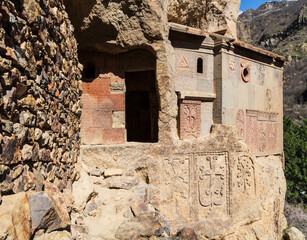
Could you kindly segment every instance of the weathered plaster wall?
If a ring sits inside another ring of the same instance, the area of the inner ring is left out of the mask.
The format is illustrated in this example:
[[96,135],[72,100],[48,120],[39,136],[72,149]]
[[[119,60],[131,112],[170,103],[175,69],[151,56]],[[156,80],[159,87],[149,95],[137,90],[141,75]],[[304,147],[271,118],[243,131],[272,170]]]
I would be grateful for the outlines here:
[[[0,141],[1,145],[0,168],[0,239],[29,239],[36,229],[50,229],[66,228],[70,222],[68,214],[69,201],[64,200],[64,191],[70,188],[72,183],[78,176],[75,166],[78,158],[80,141],[79,137],[81,109],[80,96],[82,91],[81,72],[77,54],[77,44],[73,34],[73,29],[61,0],[37,1],[32,0],[16,1],[5,0],[0,2],[0,62],[1,98],[0,102],[1,128]],[[55,211],[53,217],[43,218],[45,213]],[[23,192],[31,190],[35,192],[26,194]],[[1,194],[4,201],[1,205]],[[51,225],[47,221],[55,221]],[[40,190],[47,192],[39,194]]]

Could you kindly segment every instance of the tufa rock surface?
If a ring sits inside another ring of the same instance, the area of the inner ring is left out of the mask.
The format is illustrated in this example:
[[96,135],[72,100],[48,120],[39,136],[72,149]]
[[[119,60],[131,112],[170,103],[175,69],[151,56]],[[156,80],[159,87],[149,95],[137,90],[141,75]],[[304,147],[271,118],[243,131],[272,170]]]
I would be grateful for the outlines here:
[[[150,43],[164,39],[168,33],[168,22],[173,22],[183,24],[192,27],[196,27],[208,31],[214,31],[220,29],[227,28],[227,35],[236,38],[236,23],[239,11],[240,1],[234,0],[181,0],[155,1],[151,0],[135,1],[101,1],[89,0],[85,7],[81,0],[73,1],[69,0],[65,0],[64,3],[74,26],[77,39],[80,44],[80,49],[89,49],[102,50],[114,53],[121,51],[125,48]],[[97,36],[99,36],[99,43],[97,43]]]

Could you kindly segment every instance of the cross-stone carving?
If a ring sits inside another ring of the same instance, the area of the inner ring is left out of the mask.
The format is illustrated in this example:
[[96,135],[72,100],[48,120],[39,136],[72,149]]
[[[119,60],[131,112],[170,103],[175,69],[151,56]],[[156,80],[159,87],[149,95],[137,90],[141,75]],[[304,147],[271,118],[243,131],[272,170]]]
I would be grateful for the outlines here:
[[204,158],[200,158],[198,162],[198,185],[199,201],[202,207],[209,207],[220,206],[226,204],[226,188],[227,184],[226,183],[227,173],[226,166],[227,168],[226,160],[226,155],[209,154]]
[[201,103],[200,101],[188,100],[182,100],[181,104],[180,105],[180,138],[182,139],[186,139],[197,138],[200,134],[200,119]]

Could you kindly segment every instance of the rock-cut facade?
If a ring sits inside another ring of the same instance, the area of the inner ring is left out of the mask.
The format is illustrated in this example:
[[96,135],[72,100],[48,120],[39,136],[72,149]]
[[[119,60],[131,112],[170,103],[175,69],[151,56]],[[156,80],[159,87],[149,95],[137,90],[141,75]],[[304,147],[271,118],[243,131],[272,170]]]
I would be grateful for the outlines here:
[[0,2],[0,68],[2,92],[1,109],[1,127],[0,190],[2,197],[0,208],[0,220],[5,217],[4,225],[0,227],[0,238],[9,239],[104,239],[112,240],[152,239],[174,239],[175,234],[183,239],[280,239],[287,225],[283,212],[286,187],[283,169],[283,130],[282,83],[284,58],[236,40],[236,21],[241,1],[229,0],[176,1],[144,0],[118,1],[42,0],[6,1]]

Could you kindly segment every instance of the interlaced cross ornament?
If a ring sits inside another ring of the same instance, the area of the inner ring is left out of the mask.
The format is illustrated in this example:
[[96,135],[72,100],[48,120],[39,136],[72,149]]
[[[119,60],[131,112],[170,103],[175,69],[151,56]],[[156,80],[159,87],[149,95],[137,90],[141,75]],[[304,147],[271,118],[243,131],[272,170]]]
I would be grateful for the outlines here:
[[223,156],[221,157],[214,155],[210,156],[206,156],[204,163],[198,167],[199,173],[199,181],[198,179],[199,187],[199,198],[200,204],[204,207],[221,206],[224,202],[225,197],[226,175],[226,165],[225,160]]

